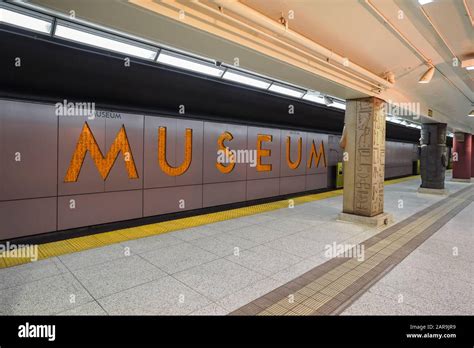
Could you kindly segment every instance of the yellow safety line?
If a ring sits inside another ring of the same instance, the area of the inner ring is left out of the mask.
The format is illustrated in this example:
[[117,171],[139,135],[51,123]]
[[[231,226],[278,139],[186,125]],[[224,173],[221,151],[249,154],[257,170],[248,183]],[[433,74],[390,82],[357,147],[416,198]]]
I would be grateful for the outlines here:
[[[92,235],[74,238],[42,244],[38,245],[38,260],[105,246],[116,243],[157,235],[174,231],[228,220],[241,217],[249,216],[288,207],[289,203],[289,199],[267,203],[200,215],[123,229]],[[342,188],[337,190],[291,198],[292,202],[295,206],[310,202],[340,196],[343,192]],[[11,257],[4,252],[0,256],[0,269],[14,266],[31,262],[30,259]],[[385,181],[385,185],[389,185],[411,180],[420,177],[419,175]]]

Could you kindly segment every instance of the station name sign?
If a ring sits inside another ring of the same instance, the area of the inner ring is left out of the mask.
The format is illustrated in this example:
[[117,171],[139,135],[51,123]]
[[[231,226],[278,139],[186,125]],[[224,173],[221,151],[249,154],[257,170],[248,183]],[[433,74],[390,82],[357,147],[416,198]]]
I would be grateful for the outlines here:
[[[130,180],[140,179],[135,162],[132,148],[129,141],[126,128],[123,124],[105,155],[101,150],[87,121],[83,125],[73,153],[64,179],[65,184],[77,182],[86,156],[90,155],[101,177],[105,182],[120,154]],[[256,135],[256,150],[244,149],[236,149],[232,147],[233,135],[231,131],[224,131],[219,136],[215,144],[216,157],[215,169],[223,174],[229,174],[233,171],[236,164],[243,160],[256,167],[257,172],[271,172],[273,168],[269,161],[273,153],[268,147],[274,140],[272,135],[263,133]],[[307,158],[303,159],[303,138],[299,135],[289,135],[280,140],[285,142],[282,158],[290,170],[296,170],[302,166],[309,168],[327,167],[327,162],[324,143],[322,140],[318,143],[312,140],[308,151]],[[166,175],[174,177],[183,175],[188,171],[193,160],[193,128],[184,128],[181,135],[184,139],[184,156],[181,163],[174,165],[170,164],[167,158],[167,140],[168,132],[167,127],[161,126],[156,129],[158,137],[158,152],[156,156],[157,164]],[[291,149],[296,145],[296,151]]]

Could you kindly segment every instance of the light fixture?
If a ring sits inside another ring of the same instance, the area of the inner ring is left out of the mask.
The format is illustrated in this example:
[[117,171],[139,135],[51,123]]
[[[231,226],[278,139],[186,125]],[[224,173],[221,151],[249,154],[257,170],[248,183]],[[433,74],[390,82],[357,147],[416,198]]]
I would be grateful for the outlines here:
[[157,59],[157,62],[168,65],[187,70],[192,71],[199,73],[216,77],[221,77],[224,71],[224,69],[215,65],[215,64],[194,58],[168,51],[161,50]]
[[435,71],[435,67],[434,66],[430,66],[427,71],[423,74],[419,80],[419,83],[426,84],[430,82],[433,77]]
[[303,97],[302,99],[320,104],[324,104],[324,97],[318,92],[312,91],[308,91]]
[[468,117],[474,117],[474,109],[473,109],[468,113]]
[[241,73],[243,72],[227,70],[222,77],[223,79],[235,82],[262,89],[266,89],[270,86],[271,82],[268,80],[262,78],[258,78],[249,74]]
[[305,93],[305,92],[306,91],[295,88],[289,86],[285,86],[277,83],[274,83],[270,86],[269,91],[270,91],[281,94],[286,95],[297,98],[301,98]]
[[423,6],[424,5],[425,5],[429,3],[433,2],[433,0],[418,0],[418,3]]
[[346,108],[346,104],[342,102],[336,101],[334,101],[330,106],[338,109],[345,110]]
[[324,96],[323,99],[324,99],[324,103],[326,106],[330,106],[332,105],[334,101],[330,98],[328,96]]
[[461,65],[461,67],[466,69],[467,70],[474,70],[474,58],[472,58],[468,59],[462,60]]
[[33,14],[28,11],[22,11],[22,14],[18,11],[11,10],[5,7],[0,7],[0,23],[4,23],[10,25],[27,29],[46,34],[50,34],[52,26],[52,18],[51,18],[37,14]]
[[140,46],[137,44],[127,40],[117,37],[111,35],[107,36],[103,33],[87,28],[63,22],[59,22],[56,26],[54,36],[81,43],[87,45],[128,55],[145,59],[154,60],[158,50],[155,48],[144,46]]

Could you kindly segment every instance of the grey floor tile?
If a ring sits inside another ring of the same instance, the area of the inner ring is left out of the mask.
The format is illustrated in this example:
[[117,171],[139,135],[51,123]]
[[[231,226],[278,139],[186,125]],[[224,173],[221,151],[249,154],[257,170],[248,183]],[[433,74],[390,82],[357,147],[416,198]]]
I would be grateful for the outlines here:
[[81,305],[92,301],[93,299],[76,279],[69,273],[64,273],[59,275],[45,278],[15,287],[1,290],[0,293],[0,314],[5,315],[52,315]]
[[366,293],[360,297],[357,301],[343,311],[340,315],[417,315],[418,313],[417,309],[404,303],[399,303],[394,299],[370,293]]
[[228,220],[214,223],[207,225],[210,229],[213,229],[220,232],[225,232],[240,228],[246,227],[251,225],[251,223],[238,219],[231,219],[233,220]]
[[247,304],[268,293],[284,284],[277,280],[270,278],[265,278],[254,283],[227,296],[216,302],[216,304],[224,308],[229,313]]
[[292,236],[288,236],[270,242],[263,245],[271,248],[289,253],[298,256],[305,258],[319,254],[320,254],[323,249],[324,251],[325,243],[318,242],[310,239]]
[[[170,274],[171,274],[217,259],[216,255],[194,245],[186,242],[182,243],[158,250],[145,253],[141,255],[144,258],[161,269]],[[195,241],[199,241],[206,238],[200,238]]]
[[54,257],[49,259],[41,260],[8,268],[0,269],[0,289],[3,289],[24,284],[63,273],[68,272],[65,266],[60,262],[58,258]]
[[192,244],[202,249],[210,252],[219,257],[222,257],[234,254],[246,249],[256,246],[259,243],[242,238],[229,234],[220,234],[220,235],[203,238],[191,241]]
[[96,301],[94,301],[74,308],[57,314],[57,315],[68,316],[85,316],[89,315],[91,316],[108,315]]
[[230,231],[229,233],[235,236],[253,241],[260,244],[274,240],[282,237],[288,234],[279,230],[268,228],[262,225],[253,225],[246,227]]
[[58,257],[65,265],[69,270],[74,270],[91,266],[99,264],[123,257],[126,257],[125,248],[120,244],[113,244],[111,245],[92,249],[60,256]]
[[184,284],[170,276],[168,276],[157,280],[141,285],[107,297],[100,299],[99,302],[104,309],[111,315],[186,315],[196,311],[212,303],[203,296]]
[[294,234],[298,232],[308,228],[310,226],[309,225],[303,222],[298,221],[295,219],[285,219],[279,218],[281,219],[274,220],[264,224],[265,228],[277,231],[280,231],[288,235]]
[[269,276],[288,267],[301,261],[303,259],[297,256],[263,246],[256,246],[258,247],[243,251],[237,255],[231,255],[225,258],[228,260],[234,262],[264,275]]
[[321,256],[315,256],[306,259],[276,273],[271,276],[271,278],[284,283],[291,281],[314,268],[328,261],[328,259]]
[[149,237],[132,240],[121,243],[123,247],[128,247],[131,254],[139,254],[150,251],[168,247],[172,245],[180,244],[183,241],[177,237],[174,232]]
[[218,300],[264,278],[261,274],[257,273],[239,265],[224,259],[219,259],[209,263],[181,272],[174,274],[175,277],[193,289],[204,295],[208,298],[214,301]]
[[177,231],[171,233],[172,236],[179,239],[183,241],[189,241],[208,236],[216,233],[215,229],[212,229],[205,225],[204,225]]
[[223,316],[228,314],[229,312],[224,308],[214,303],[211,304],[206,306],[191,313],[190,314],[190,315],[203,316]]
[[158,279],[167,275],[167,274],[148,262],[136,255],[115,260],[98,265],[80,269],[72,272],[82,284],[91,294],[96,299],[142,284]]

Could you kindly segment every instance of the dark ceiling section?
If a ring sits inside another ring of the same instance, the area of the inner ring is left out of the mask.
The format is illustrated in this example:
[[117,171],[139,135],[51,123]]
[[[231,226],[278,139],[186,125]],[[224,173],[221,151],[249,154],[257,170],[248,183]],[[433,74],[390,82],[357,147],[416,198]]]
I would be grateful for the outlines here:
[[[95,102],[98,107],[102,107],[159,113],[177,114],[180,105],[184,105],[188,117],[234,122],[313,130],[341,134],[344,120],[344,113],[339,110],[316,105],[290,98],[281,97],[257,90],[233,85],[210,78],[205,78],[163,67],[151,62],[147,63],[132,60],[131,67],[125,67],[123,57],[119,55],[105,53],[86,47],[42,36],[34,37],[23,35],[22,31],[14,32],[8,31],[0,25],[1,68],[0,94],[6,96],[57,102],[62,100]],[[387,139],[418,142],[420,131],[387,123]],[[288,111],[289,104],[294,105],[295,113],[290,115]],[[17,57],[21,58],[21,67],[15,67],[15,61]]]

